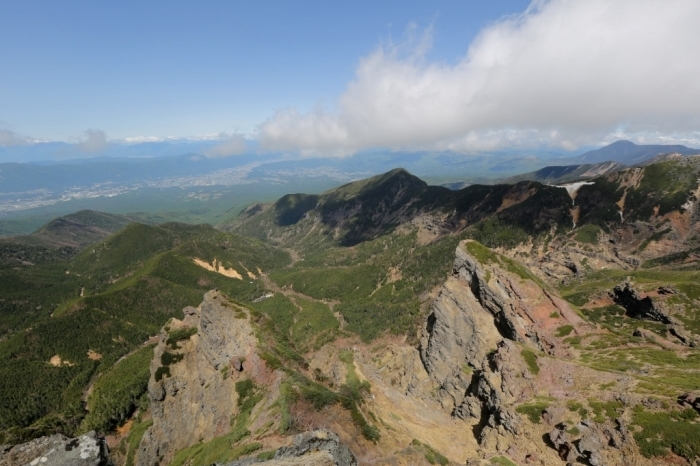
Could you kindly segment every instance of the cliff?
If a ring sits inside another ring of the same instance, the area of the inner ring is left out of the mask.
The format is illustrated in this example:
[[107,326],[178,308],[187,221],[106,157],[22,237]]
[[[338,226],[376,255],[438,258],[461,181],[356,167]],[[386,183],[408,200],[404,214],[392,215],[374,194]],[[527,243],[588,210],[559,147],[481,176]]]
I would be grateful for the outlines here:
[[[264,365],[255,352],[257,342],[246,311],[230,303],[217,291],[212,291],[204,295],[204,300],[198,308],[186,307],[184,320],[172,319],[162,330],[159,343],[155,349],[148,389],[154,425],[144,434],[135,463],[140,466],[168,464],[175,452],[189,446],[198,441],[206,441],[228,432],[231,427],[231,420],[239,411],[238,394],[235,388],[236,381],[261,375]],[[180,340],[176,339],[178,335],[185,335],[195,331],[187,329],[196,329],[196,333]]]

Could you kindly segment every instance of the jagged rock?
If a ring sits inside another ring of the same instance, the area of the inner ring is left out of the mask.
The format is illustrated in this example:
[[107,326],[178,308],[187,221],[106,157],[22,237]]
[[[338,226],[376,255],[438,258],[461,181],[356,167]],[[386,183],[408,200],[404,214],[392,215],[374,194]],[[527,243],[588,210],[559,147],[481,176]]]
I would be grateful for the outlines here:
[[549,434],[549,439],[557,452],[562,461],[573,462],[575,461],[578,455],[575,447],[572,443],[569,435],[566,431],[567,425],[563,423],[556,426]]
[[518,435],[520,431],[520,418],[514,410],[516,404],[534,395],[534,377],[523,360],[519,343],[532,346],[549,354],[567,357],[567,348],[547,330],[542,319],[554,312],[567,322],[580,323],[580,319],[564,301],[554,296],[534,282],[512,273],[494,263],[487,268],[468,253],[468,242],[461,242],[457,249],[452,273],[435,300],[421,342],[421,358],[430,377],[440,387],[439,396],[444,405],[454,416],[463,419],[476,418],[483,419],[478,437],[481,444],[496,444],[507,434]]
[[79,437],[72,439],[59,434],[38,438],[26,443],[17,445],[5,450],[0,449],[0,466],[16,466],[20,465],[39,466],[112,466],[108,456],[108,450],[103,437],[99,436],[93,431]]
[[600,466],[602,463],[602,459],[599,451],[603,448],[603,443],[599,437],[599,436],[592,432],[583,436],[579,441],[577,447],[580,454],[586,458],[587,458],[591,466]]
[[[224,375],[232,359],[246,357],[252,367],[258,358],[255,352],[257,341],[248,318],[232,318],[232,309],[223,296],[215,290],[204,294],[204,299],[198,308],[187,308],[183,322],[171,319],[170,328],[196,327],[198,333],[189,339],[178,342],[180,349],[174,350],[166,345],[167,333],[163,330],[160,343],[155,347],[148,388],[153,424],[144,434],[136,456],[135,466],[154,466],[158,464],[168,464],[175,452],[188,446],[200,439],[206,441],[229,432],[231,418],[238,413],[235,383],[242,375],[237,371]],[[182,360],[168,366],[172,375],[155,380],[155,375],[161,364],[161,355],[166,351],[182,354]]]
[[341,444],[338,436],[334,433],[325,429],[320,429],[314,431],[306,432],[296,436],[291,446],[279,448],[275,454],[274,459],[265,461],[254,458],[228,463],[227,466],[245,466],[253,464],[259,464],[271,466],[358,466],[356,458],[346,446]]
[[470,418],[474,419],[478,419],[481,415],[482,407],[481,403],[478,398],[472,395],[468,395],[465,399],[462,404],[455,408],[453,415],[460,418],[465,420]]
[[680,325],[673,325],[668,328],[670,333],[674,336],[683,344],[690,347],[694,347],[698,346],[698,338],[690,332],[686,330]]
[[428,319],[426,334],[421,345],[421,358],[428,372],[434,380],[439,381],[443,393],[452,403],[445,408],[453,410],[463,403],[468,388],[472,383],[472,367],[479,371],[484,370],[488,352],[496,346],[501,337],[493,322],[493,316],[482,307],[471,289],[471,276],[465,284],[467,278],[459,279],[476,272],[476,265],[463,253],[455,261],[455,276],[448,279],[433,304],[432,312]]
[[630,317],[645,320],[652,320],[671,325],[677,324],[676,320],[670,316],[653,301],[651,297],[647,296],[643,296],[634,289],[631,283],[625,282],[613,288],[613,297],[614,301],[625,309]]

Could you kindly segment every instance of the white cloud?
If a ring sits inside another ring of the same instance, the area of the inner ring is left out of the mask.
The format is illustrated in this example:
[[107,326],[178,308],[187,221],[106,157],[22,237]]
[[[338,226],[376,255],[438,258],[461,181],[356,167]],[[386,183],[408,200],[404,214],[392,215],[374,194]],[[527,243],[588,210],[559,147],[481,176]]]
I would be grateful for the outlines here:
[[105,132],[100,130],[92,129],[88,129],[84,134],[86,139],[84,141],[77,143],[77,148],[81,151],[91,153],[100,152],[107,148],[108,144]]
[[5,129],[0,129],[0,147],[7,147],[11,146],[24,145],[32,142],[27,138],[18,134],[13,131]]
[[484,29],[456,64],[429,62],[424,57],[430,42],[430,32],[412,42],[413,52],[406,54],[400,45],[382,45],[359,62],[354,79],[337,102],[337,111],[329,112],[319,108],[303,115],[294,109],[282,109],[259,127],[262,146],[274,150],[290,150],[313,154],[344,155],[369,147],[403,149],[430,148],[469,151],[483,148],[552,146],[566,148],[605,141],[616,133],[640,140],[671,135],[674,140],[696,140],[700,122],[700,27],[700,3],[696,0],[535,0],[523,14],[504,19]]
[[246,140],[243,136],[235,134],[231,135],[222,132],[218,137],[223,141],[205,150],[204,155],[210,158],[225,157],[239,155],[245,152],[247,148]]

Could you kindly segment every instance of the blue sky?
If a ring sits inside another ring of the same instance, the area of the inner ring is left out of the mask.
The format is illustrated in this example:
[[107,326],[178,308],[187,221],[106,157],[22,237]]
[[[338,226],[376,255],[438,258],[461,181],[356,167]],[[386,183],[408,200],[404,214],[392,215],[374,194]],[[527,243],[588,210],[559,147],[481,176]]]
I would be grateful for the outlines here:
[[402,39],[410,23],[422,28],[434,26],[435,40],[431,55],[436,60],[454,61],[463,55],[469,43],[482,27],[504,15],[524,11],[527,1],[487,2],[466,0],[437,3],[421,1],[380,2],[274,1],[197,1],[141,2],[47,1],[5,2],[0,20],[0,49],[5,71],[0,74],[0,120],[17,132],[46,140],[79,137],[86,128],[100,128],[116,139],[131,136],[187,136],[223,132],[250,132],[279,108],[291,106],[306,110],[325,100],[330,104],[352,78],[359,58],[384,41]]
[[456,150],[468,151],[509,147],[557,147],[569,149],[628,137],[639,142],[698,142],[700,113],[691,103],[700,101],[698,34],[699,2],[692,0],[619,0],[615,2],[597,0],[503,1],[447,1],[343,2],[313,1],[192,1],[144,2],[44,1],[4,2],[0,19],[0,145],[37,140],[64,140],[99,149],[106,136],[111,141],[142,137],[193,137],[226,133],[224,144],[234,148],[241,137],[258,139],[262,148],[311,154],[345,156],[368,148]]

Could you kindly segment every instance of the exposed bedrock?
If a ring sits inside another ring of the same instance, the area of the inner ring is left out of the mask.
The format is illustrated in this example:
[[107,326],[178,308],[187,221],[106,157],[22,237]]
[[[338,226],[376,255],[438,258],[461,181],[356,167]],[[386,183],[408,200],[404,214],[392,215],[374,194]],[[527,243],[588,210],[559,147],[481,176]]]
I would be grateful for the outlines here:
[[297,435],[291,445],[277,450],[273,459],[265,461],[257,458],[252,458],[229,463],[225,466],[265,465],[270,466],[357,466],[358,462],[355,457],[345,445],[341,444],[337,434],[325,429],[320,429],[306,432]]
[[[168,325],[171,332],[178,329],[197,328],[197,333],[186,339],[177,342],[175,348],[167,344],[168,334],[165,330],[161,333],[160,342],[156,347],[151,365],[151,376],[148,387],[153,423],[142,439],[136,459],[136,466],[154,466],[158,464],[168,464],[174,453],[198,440],[206,441],[226,433],[230,428],[230,419],[237,414],[237,395],[234,383],[242,378],[252,378],[259,360],[255,352],[257,342],[247,316],[243,311],[232,306],[217,291],[206,293],[203,301],[198,308],[186,308],[184,321],[171,320]],[[156,376],[164,361],[162,357],[166,352],[176,359],[168,367],[169,373]],[[225,371],[229,376],[221,376]]]
[[98,436],[94,431],[73,439],[58,434],[39,438],[23,444],[16,445],[5,450],[0,447],[0,466],[14,466],[23,465],[40,466],[44,465],[51,466],[112,466],[108,456],[108,450],[103,437]]
[[522,348],[529,346],[538,351],[564,358],[570,357],[569,350],[552,335],[547,320],[555,313],[562,322],[580,323],[580,319],[564,301],[554,296],[530,279],[525,279],[505,270],[500,263],[482,264],[467,251],[467,241],[458,246],[452,272],[434,302],[421,343],[421,359],[432,380],[438,385],[443,406],[456,417],[480,419],[478,434],[482,442],[491,434],[518,434],[519,417],[513,411],[514,405],[530,398],[535,393],[533,378],[521,355]]
[[613,298],[616,303],[624,308],[628,316],[639,319],[657,321],[669,325],[676,325],[678,322],[659,306],[656,304],[650,296],[645,296],[637,291],[630,282],[625,282],[613,288]]

